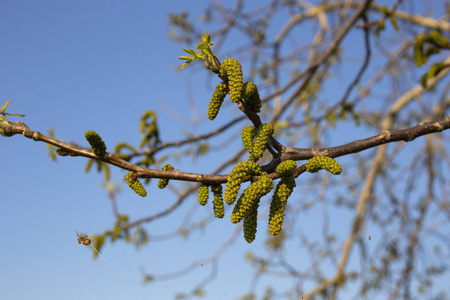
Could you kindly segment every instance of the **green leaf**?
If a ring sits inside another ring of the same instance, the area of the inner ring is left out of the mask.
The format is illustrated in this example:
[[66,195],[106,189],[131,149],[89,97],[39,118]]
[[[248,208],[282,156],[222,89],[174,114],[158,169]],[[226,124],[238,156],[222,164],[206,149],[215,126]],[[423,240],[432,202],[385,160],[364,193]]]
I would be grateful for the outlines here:
[[205,34],[204,37],[207,43],[210,43],[210,38],[212,37],[208,34],[207,30],[205,30]]
[[0,109],[0,113],[4,113],[4,112],[9,104],[11,103],[11,101],[7,101]]
[[210,55],[210,49],[201,49],[203,56],[204,57],[205,57],[209,55]]
[[425,74],[421,77],[420,82],[423,88],[426,88],[427,86],[427,82],[429,77],[428,74]]
[[420,81],[423,87],[426,88],[428,79],[429,79],[436,76],[441,70],[445,68],[445,64],[441,62],[442,63],[437,63],[432,65],[429,70],[427,74],[425,74],[422,76]]
[[394,15],[391,15],[390,18],[391,22],[397,32],[399,29],[399,27],[397,23],[396,19]]
[[375,35],[378,36],[379,36],[380,31],[384,30],[385,28],[385,26],[384,19],[380,19],[378,22],[378,23],[375,29]]
[[197,47],[197,49],[207,49],[210,47],[208,45],[204,44],[199,44]]
[[193,60],[193,58],[186,56],[181,56],[179,57],[178,58],[178,59],[185,60]]
[[182,50],[189,54],[194,55],[192,56],[196,56],[196,54],[195,50],[192,49],[188,49],[182,48]]
[[414,47],[414,55],[416,63],[417,66],[419,67],[426,62],[426,58],[424,56],[423,58],[422,47],[422,39],[418,39],[415,44]]
[[181,67],[181,69],[183,69],[191,63],[191,61],[187,61],[184,63],[183,64]]

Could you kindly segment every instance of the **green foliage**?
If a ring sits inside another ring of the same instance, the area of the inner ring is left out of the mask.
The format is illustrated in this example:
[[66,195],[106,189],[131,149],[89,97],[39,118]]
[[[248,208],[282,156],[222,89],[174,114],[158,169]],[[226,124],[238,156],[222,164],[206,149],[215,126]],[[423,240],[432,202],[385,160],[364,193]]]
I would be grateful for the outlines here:
[[141,116],[140,125],[140,130],[143,137],[140,146],[141,149],[145,146],[154,147],[159,143],[159,132],[158,127],[156,122],[157,118],[156,113],[152,110],[148,110]]
[[132,172],[128,172],[125,178],[125,179],[127,183],[133,191],[134,191],[139,195],[143,197],[144,197],[148,194],[147,193],[145,189],[141,183],[134,177],[134,173]]
[[12,103],[12,101],[7,101],[0,109],[0,115],[7,116],[5,115],[13,116],[17,116],[24,117],[27,115],[16,113],[7,113],[5,112],[10,103]]
[[333,159],[333,158],[325,156],[316,156],[310,159],[309,159],[306,165],[306,170],[311,173],[315,173],[322,169],[324,169],[330,172],[335,175],[339,175],[342,171],[342,169],[338,162]]
[[[168,184],[169,183],[169,179],[161,178],[158,182],[158,186],[160,189],[164,189]],[[167,163],[163,166],[162,170],[165,171],[172,171],[174,169],[173,166]]]
[[91,130],[87,131],[86,130],[85,137],[87,141],[88,141],[91,146],[94,153],[98,156],[103,156],[105,153],[107,148],[105,144],[101,138],[95,131],[89,131]]
[[92,237],[95,242],[95,248],[97,251],[94,250],[93,253],[93,257],[94,259],[98,258],[98,255],[105,242],[106,235],[95,235]]
[[111,242],[113,242],[117,239],[119,238],[123,238],[124,237],[120,235],[122,234],[123,230],[122,228],[128,224],[128,221],[129,219],[127,215],[119,215],[114,225],[114,227],[112,232],[113,233],[109,232],[111,237]]
[[241,93],[243,85],[243,76],[241,64],[240,65],[239,61],[233,58],[228,58],[223,61],[220,70],[220,76],[227,78],[228,84],[229,93],[231,102],[236,103],[241,99]]
[[[440,52],[440,49],[449,46],[449,40],[443,36],[437,31],[434,31],[430,33],[422,36],[418,38],[414,45],[414,55],[417,67],[419,67],[427,62],[428,58],[432,55]],[[425,49],[424,45],[426,43],[430,46]]]
[[128,161],[130,156],[123,153],[122,154],[123,149],[126,149],[130,151],[133,155],[137,154],[137,150],[134,147],[127,143],[122,142],[117,144],[116,145],[114,149],[115,155],[120,158]]
[[227,86],[222,82],[221,81],[216,87],[209,104],[208,117],[211,120],[215,119],[217,115],[225,97],[227,93]]
[[287,240],[287,235],[282,233],[281,231],[278,235],[274,236],[273,235],[269,236],[268,237],[265,244],[266,248],[270,251],[276,251],[283,250],[285,243],[286,238]]
[[432,65],[429,70],[428,73],[424,74],[421,78],[421,83],[424,88],[428,87],[427,86],[428,79],[435,77],[438,73],[442,71],[446,66],[445,64],[441,62],[442,63],[437,63]]
[[380,32],[385,29],[385,21],[384,19],[380,19],[377,23],[377,25],[375,29],[375,35],[378,36],[379,36]]
[[187,11],[181,11],[183,12],[175,13],[170,13],[169,16],[169,24],[174,25],[180,29],[183,33],[183,35],[176,34],[178,33],[172,29],[169,32],[169,36],[174,39],[178,42],[191,43],[192,39],[190,34],[194,31],[194,27],[193,23],[189,20],[189,12]]
[[[57,159],[57,155],[56,151],[57,147],[51,144],[46,144],[47,149],[49,152],[50,159],[53,161],[56,161]],[[55,132],[53,128],[50,128],[48,131],[49,136],[54,139],[56,139],[56,137]]]
[[198,44],[196,48],[200,50],[199,53],[192,49],[184,49],[182,50],[191,56],[181,56],[177,58],[185,61],[181,67],[182,70],[192,62],[198,59],[203,59],[205,67],[215,73],[219,73],[220,66],[220,62],[214,54],[210,48],[215,44],[211,42],[211,38],[205,29],[205,34],[201,36],[201,40]]
[[230,205],[234,203],[236,200],[239,188],[245,176],[250,175],[257,175],[261,173],[259,166],[255,163],[250,161],[244,161],[235,165],[228,177],[226,185],[224,198],[226,203]]
[[[103,170],[105,178],[106,181],[110,179],[110,167],[108,163],[94,159],[89,159],[85,167],[85,171],[86,173],[89,172],[89,171],[93,165],[95,163],[97,167],[97,170],[100,174]],[[57,153],[61,155],[61,151],[58,151],[59,149],[57,151]]]
[[147,244],[150,240],[150,239],[147,232],[146,231],[142,226],[138,226],[136,230],[134,231],[132,235],[128,237],[127,242],[131,242],[135,244],[136,249],[138,249],[143,245]]
[[198,198],[199,204],[203,206],[206,205],[208,200],[209,196],[208,186],[203,184],[201,184],[199,188],[198,194]]
[[395,30],[398,31],[399,29],[399,27],[395,17],[395,15],[391,15],[389,18]]
[[10,122],[6,117],[7,115],[12,116],[18,116],[25,117],[25,115],[16,113],[7,113],[5,112],[8,106],[11,102],[12,101],[7,101],[0,109],[0,135],[5,136],[4,128],[14,125],[16,124],[14,122]]
[[0,114],[4,115],[5,113],[5,111],[8,106],[11,102],[12,101],[7,101],[0,109]]
[[387,6],[383,6],[380,11],[384,14],[384,18],[380,19],[377,23],[377,25],[375,28],[375,35],[378,36],[379,36],[380,32],[385,29],[385,19],[389,18],[395,30],[397,31],[399,30],[399,26],[398,25],[394,14],[390,12]]

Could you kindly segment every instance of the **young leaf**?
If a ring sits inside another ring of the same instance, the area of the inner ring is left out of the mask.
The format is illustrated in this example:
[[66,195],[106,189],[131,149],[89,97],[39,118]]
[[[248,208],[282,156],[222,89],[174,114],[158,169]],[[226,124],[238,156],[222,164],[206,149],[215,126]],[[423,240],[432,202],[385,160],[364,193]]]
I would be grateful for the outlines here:
[[191,61],[186,61],[186,63],[185,61],[181,67],[181,69],[183,69],[191,63]]
[[178,58],[178,59],[185,60],[193,60],[193,58],[186,56],[181,56],[179,57]]
[[200,44],[195,48],[200,49],[207,49],[210,47],[208,45],[201,43],[203,44]]
[[0,109],[0,113],[4,113],[4,112],[9,104],[11,103],[11,101],[7,101]]
[[188,49],[182,48],[182,50],[189,54],[194,55],[192,56],[196,56],[196,54],[195,50],[192,49]]

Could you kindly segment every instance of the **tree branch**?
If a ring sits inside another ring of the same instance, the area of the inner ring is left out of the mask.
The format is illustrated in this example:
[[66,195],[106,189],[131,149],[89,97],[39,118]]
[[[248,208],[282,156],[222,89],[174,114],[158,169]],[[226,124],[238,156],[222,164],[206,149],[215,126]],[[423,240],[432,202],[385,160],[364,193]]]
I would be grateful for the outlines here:
[[[262,167],[262,170],[272,172],[281,161],[290,160],[305,160],[317,155],[326,155],[332,157],[337,157],[359,152],[365,150],[381,145],[398,141],[411,141],[418,137],[429,134],[443,131],[450,128],[450,115],[436,121],[430,122],[422,122],[416,126],[405,129],[393,131],[386,130],[375,136],[368,138],[351,142],[351,143],[335,147],[315,149],[302,149],[287,147],[283,147],[283,152],[280,160],[275,160],[268,164]],[[54,139],[37,131],[33,131],[24,123],[19,121],[15,125],[7,127],[4,130],[6,135],[11,136],[17,134],[21,134],[36,141],[41,141],[58,147],[66,151],[71,156],[83,156],[88,158],[100,160],[126,170],[135,172],[137,177],[142,178],[161,178],[195,182],[202,182],[208,184],[218,184],[227,182],[228,175],[215,175],[183,172],[179,170],[169,171],[164,171],[151,169],[138,166],[121,159],[111,153],[106,152],[104,156],[100,157],[96,155],[90,150],[84,149],[74,145]],[[280,177],[275,173],[268,175],[274,179]],[[305,172],[299,169],[296,173],[298,175]],[[246,180],[250,180],[249,176]]]

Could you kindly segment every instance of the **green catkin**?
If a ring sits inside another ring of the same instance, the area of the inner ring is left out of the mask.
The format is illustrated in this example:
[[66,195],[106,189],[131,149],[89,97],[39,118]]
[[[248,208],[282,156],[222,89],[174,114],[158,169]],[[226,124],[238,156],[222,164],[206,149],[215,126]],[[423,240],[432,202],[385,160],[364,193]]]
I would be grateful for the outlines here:
[[166,187],[167,187],[168,183],[169,183],[169,179],[167,179],[161,178],[160,180],[159,178],[158,184],[158,188],[163,189]]
[[256,132],[256,127],[251,125],[247,125],[249,126],[244,127],[242,131],[241,136],[243,143],[244,146],[248,153],[252,153],[253,149],[253,140],[255,136]]
[[[169,180],[170,179],[161,178],[158,182],[158,188],[163,189],[168,186]],[[167,164],[164,165],[162,169],[164,171],[172,171],[174,169],[173,166],[167,163]]]
[[296,186],[295,179],[292,177],[283,177],[279,182],[274,193],[271,204],[270,208],[269,219],[269,230],[272,235],[277,235],[281,230],[284,219],[285,208],[289,197],[292,193],[295,186]]
[[133,172],[128,172],[125,178],[125,179],[130,188],[139,195],[143,197],[144,197],[148,194],[147,193],[145,189],[141,183],[138,180],[134,179],[133,178]]
[[253,146],[253,150],[249,159],[249,160],[256,161],[263,156],[263,154],[266,148],[266,144],[269,137],[269,136],[273,135],[274,131],[274,128],[272,124],[267,124],[265,123],[260,126],[256,135],[256,138]]
[[225,97],[227,93],[227,89],[226,85],[222,82],[221,81],[216,87],[209,104],[208,117],[211,120],[215,119],[217,115]]
[[252,243],[255,239],[257,230],[257,218],[258,210],[260,199],[257,199],[244,217],[243,226],[244,238],[248,243]]
[[241,64],[240,65],[239,61],[233,58],[227,58],[222,62],[220,70],[220,75],[226,77],[228,80],[228,86],[230,97],[230,102],[237,103],[241,98],[241,94],[243,83],[243,76]]
[[342,169],[339,163],[332,158],[331,157],[323,156],[316,156],[310,159],[309,159],[307,163],[306,164],[306,171],[310,172],[311,173],[315,173],[322,169],[326,170],[330,172],[335,175],[339,175],[342,171]]
[[216,218],[223,218],[224,216],[224,201],[222,195],[222,186],[220,185],[214,185],[210,187],[214,195],[213,206],[214,213]]
[[232,223],[239,223],[250,209],[254,203],[256,201],[271,191],[273,187],[273,182],[271,178],[265,175],[262,175],[259,180],[250,184],[247,188],[241,195],[238,201],[235,206],[231,215],[231,219]]
[[261,173],[259,166],[254,162],[248,161],[244,161],[235,165],[228,177],[226,185],[224,198],[226,203],[230,205],[236,201],[237,195],[241,184],[243,180],[246,175],[257,175]]
[[292,160],[286,160],[278,165],[276,169],[276,173],[277,173],[281,176],[289,176],[297,167],[296,162]]
[[91,146],[94,153],[98,156],[103,156],[105,153],[107,147],[99,135],[94,131],[86,131],[85,133],[85,137]]
[[208,187],[207,185],[201,184],[199,188],[198,194],[198,198],[199,204],[203,206],[207,204],[209,196],[209,192]]
[[242,95],[241,95],[245,102],[248,107],[252,110],[256,112],[260,112],[261,106],[261,101],[257,87],[253,82],[247,82],[243,84],[242,93]]

